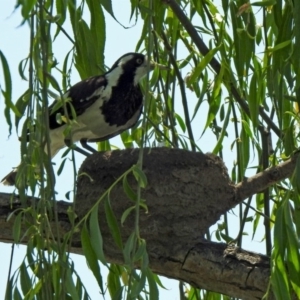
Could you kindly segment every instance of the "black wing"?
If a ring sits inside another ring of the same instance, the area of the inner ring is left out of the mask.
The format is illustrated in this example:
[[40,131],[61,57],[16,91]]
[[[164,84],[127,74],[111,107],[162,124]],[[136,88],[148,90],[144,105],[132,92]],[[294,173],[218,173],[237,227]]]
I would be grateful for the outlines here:
[[[72,100],[66,101],[66,107],[69,119],[72,119],[71,104],[76,113],[76,116],[79,116],[99,98],[99,94],[93,96],[97,90],[106,88],[107,83],[107,79],[102,75],[100,76],[95,76],[79,82],[73,86],[66,92],[64,96]],[[55,100],[49,107],[49,125],[50,129],[54,129],[64,125],[64,123],[57,123],[56,116],[57,112],[64,116],[64,107],[58,105],[60,100]],[[58,106],[58,109],[54,108]]]

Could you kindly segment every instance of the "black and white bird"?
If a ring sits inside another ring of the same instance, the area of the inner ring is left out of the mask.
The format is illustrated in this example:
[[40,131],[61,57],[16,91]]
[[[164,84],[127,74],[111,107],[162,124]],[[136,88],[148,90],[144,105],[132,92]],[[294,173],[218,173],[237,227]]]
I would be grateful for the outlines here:
[[[139,85],[140,79],[146,75],[148,71],[153,70],[156,65],[161,68],[165,67],[150,61],[145,55],[137,53],[127,53],[118,59],[113,65],[109,71],[102,75],[94,76],[79,82],[70,88],[63,96],[66,102],[70,102],[76,113],[76,122],[72,122],[68,138],[64,134],[67,124],[64,122],[58,122],[57,114],[64,116],[66,109],[68,114],[67,118],[72,119],[71,106],[67,103],[65,108],[56,104],[62,100],[56,100],[49,108],[50,146],[50,155],[52,159],[57,153],[61,149],[67,145],[80,141],[83,146],[90,149],[90,147],[85,143],[103,141],[109,139],[134,126],[138,121],[142,111],[143,105],[143,95]],[[2,179],[1,183],[5,185],[14,185],[16,174],[18,167]]]

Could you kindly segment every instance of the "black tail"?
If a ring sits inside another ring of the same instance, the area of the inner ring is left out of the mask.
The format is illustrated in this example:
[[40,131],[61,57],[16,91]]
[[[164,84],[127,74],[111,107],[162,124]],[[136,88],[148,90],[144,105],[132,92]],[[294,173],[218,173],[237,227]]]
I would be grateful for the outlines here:
[[15,183],[17,172],[17,168],[15,168],[15,169],[5,176],[1,181],[1,183],[8,186],[12,186],[16,184]]

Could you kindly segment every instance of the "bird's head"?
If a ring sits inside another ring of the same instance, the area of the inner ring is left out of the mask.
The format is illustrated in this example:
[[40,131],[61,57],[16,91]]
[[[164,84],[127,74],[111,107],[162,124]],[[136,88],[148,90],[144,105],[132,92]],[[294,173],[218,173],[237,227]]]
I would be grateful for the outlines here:
[[134,85],[137,85],[141,78],[143,78],[147,73],[155,68],[155,65],[161,69],[167,69],[167,67],[156,63],[157,62],[150,61],[147,56],[139,53],[127,53],[121,57],[116,61],[112,67],[109,72],[117,74],[122,75],[128,79],[132,80]]

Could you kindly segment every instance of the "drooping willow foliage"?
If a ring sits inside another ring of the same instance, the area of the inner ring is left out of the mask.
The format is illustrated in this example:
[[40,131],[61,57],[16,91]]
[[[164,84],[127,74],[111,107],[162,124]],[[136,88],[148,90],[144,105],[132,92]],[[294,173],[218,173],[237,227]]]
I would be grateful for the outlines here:
[[[10,131],[17,127],[21,133],[21,164],[18,171],[16,190],[23,202],[31,195],[41,198],[36,205],[20,209],[16,216],[13,234],[16,243],[26,234],[29,239],[26,256],[18,271],[12,275],[7,287],[6,299],[89,299],[89,295],[83,284],[69,255],[72,235],[80,230],[83,250],[89,266],[98,282],[99,290],[113,299],[158,299],[159,277],[151,272],[146,249],[147,243],[139,233],[139,208],[146,209],[146,205],[141,198],[141,191],[148,183],[142,168],[143,146],[160,146],[202,151],[201,134],[210,134],[210,151],[226,160],[226,153],[231,150],[235,157],[234,164],[230,165],[232,182],[241,182],[251,168],[252,174],[284,161],[298,148],[299,139],[300,65],[300,5],[298,1],[265,0],[251,3],[246,1],[160,0],[127,1],[132,10],[127,19],[142,20],[140,40],[136,41],[136,51],[146,53],[156,61],[169,67],[168,71],[155,70],[142,84],[145,96],[145,106],[142,118],[136,127],[121,134],[124,148],[137,147],[141,148],[138,162],[114,183],[122,183],[125,191],[134,204],[123,213],[122,222],[130,215],[135,216],[135,228],[126,243],[121,242],[118,223],[110,206],[109,195],[113,186],[103,195],[82,220],[76,223],[75,205],[79,205],[74,195],[74,208],[68,212],[73,230],[63,235],[50,225],[58,221],[55,191],[56,175],[53,171],[51,161],[44,151],[49,143],[48,106],[54,98],[60,97],[70,86],[70,74],[77,71],[82,79],[105,72],[105,42],[109,29],[105,21],[105,13],[110,15],[118,22],[113,9],[117,10],[119,0],[72,0],[26,0],[16,3],[24,21],[30,27],[28,56],[18,64],[20,76],[29,83],[27,90],[20,92],[20,99],[12,99],[12,86],[9,65],[2,50],[0,56],[4,78],[2,92],[5,102],[5,117]],[[272,269],[270,287],[279,299],[288,299],[293,292],[300,298],[300,262],[299,251],[300,217],[299,178],[296,169],[293,179],[281,182],[253,197],[239,207],[240,234],[232,238],[227,214],[214,234],[207,232],[206,238],[242,245],[245,223],[251,222],[253,231],[248,234],[254,236],[260,227],[264,230],[265,253],[270,256]],[[108,265],[103,251],[103,243],[98,223],[97,209],[100,201],[105,201],[105,209],[114,240],[124,253],[125,266]],[[185,285],[185,298],[190,299],[220,299],[225,296],[194,289]],[[53,46],[58,36],[66,40],[70,46],[63,62],[58,63]],[[139,184],[138,190],[132,190],[125,178],[132,173]],[[102,278],[99,261],[110,268],[107,282]],[[111,149],[110,141],[105,141],[98,144],[99,151]],[[68,151],[74,160],[73,150],[68,149],[62,158],[61,173]],[[76,167],[74,162],[74,181],[73,194],[76,195]],[[27,232],[21,233],[20,226],[26,220]],[[134,267],[137,261],[142,269],[137,272]],[[71,25],[69,33],[65,28],[69,21]],[[70,125],[73,120],[63,120]]]

